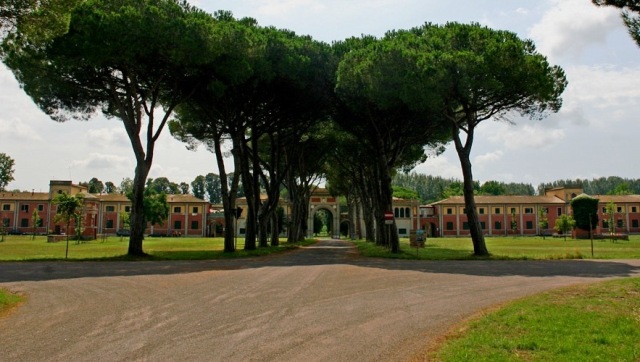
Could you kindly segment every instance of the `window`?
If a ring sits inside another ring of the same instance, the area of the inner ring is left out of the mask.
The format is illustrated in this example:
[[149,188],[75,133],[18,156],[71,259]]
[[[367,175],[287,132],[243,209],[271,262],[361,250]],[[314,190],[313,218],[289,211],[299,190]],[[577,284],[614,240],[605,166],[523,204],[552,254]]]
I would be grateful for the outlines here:
[[479,209],[479,214],[484,214],[485,212],[485,208],[479,208],[478,211]]
[[176,213],[181,213],[181,207],[177,206],[173,208],[173,212]]
[[28,212],[29,210],[29,205],[27,204],[22,204],[21,207],[21,211],[24,212]]
[[639,223],[637,219],[633,219],[632,222],[632,227],[637,228],[639,227]]
[[636,213],[637,212],[637,208],[638,207],[634,206],[631,208],[633,213]]
[[196,220],[195,220],[191,222],[191,229],[194,230],[200,229],[199,228],[199,222]]
[[603,220],[602,223],[602,227],[606,229],[608,229],[608,222],[607,220]]
[[526,221],[526,229],[530,230],[533,229],[533,221]]
[[511,208],[510,211],[511,214],[515,214],[516,212],[516,208]]
[[394,216],[395,218],[399,218],[400,216],[399,210],[398,208],[394,208]]
[[107,211],[105,212],[115,212],[115,206],[111,205],[107,205],[109,206],[106,206],[105,210]]
[[2,221],[2,226],[4,227],[8,227],[10,223],[10,219],[8,218],[4,218]]
[[28,218],[24,218],[22,219],[21,220],[21,227],[28,227],[29,225],[29,220]]
[[624,223],[622,219],[618,219],[620,220],[617,220],[617,227],[622,228],[624,227]]
[[239,234],[242,235],[244,235],[246,233],[246,229],[244,228],[240,228],[239,230]]
[[450,231],[454,230],[454,226],[453,222],[447,222],[446,225],[446,230]]
[[481,221],[480,223],[482,231],[483,230],[487,229],[486,228],[486,225],[484,221]]
[[130,211],[131,213],[131,206],[125,206],[125,212],[129,213]]
[[463,230],[469,230],[469,224],[466,220],[464,223],[463,221]]
[[410,218],[411,214],[411,212],[410,208],[405,208],[405,216],[408,218]]
[[494,229],[499,230],[503,229],[502,228],[502,226],[500,221],[496,221],[494,225]]
[[466,214],[467,213],[466,208],[462,208],[462,214]]
[[402,235],[406,235],[407,233],[407,229],[405,228],[400,228],[399,230],[398,228],[398,233]]
[[5,211],[10,211],[11,209],[11,205],[9,204],[3,204],[2,206],[2,210]]
[[44,225],[42,217],[41,219],[40,217],[37,221],[37,226],[39,227],[43,227]]
[[193,207],[192,209],[192,213],[195,214],[199,213],[198,212],[198,209],[200,208],[197,207]]
[[602,207],[602,212],[603,214],[607,214],[607,208],[606,207]]
[[622,209],[622,207],[618,206],[617,209],[618,214],[619,213],[623,212]]
[[106,228],[110,228],[108,229],[114,228],[114,224],[113,220],[106,220]]
[[405,210],[402,208],[400,208],[400,218],[404,218],[405,216]]
[[494,210],[494,214],[499,214],[501,213],[501,209],[499,208],[495,208]]
[[525,214],[533,214],[533,208],[525,208],[524,210]]
[[453,209],[451,208],[447,208],[446,211],[447,214],[449,215],[453,214]]
[[557,210],[557,215],[560,216],[564,213],[562,213],[562,208],[560,207],[558,207]]
[[44,211],[44,206],[43,204],[39,204],[38,207],[38,211]]
[[181,227],[181,222],[180,220],[176,220],[175,222],[174,220],[174,229],[181,229],[182,225]]

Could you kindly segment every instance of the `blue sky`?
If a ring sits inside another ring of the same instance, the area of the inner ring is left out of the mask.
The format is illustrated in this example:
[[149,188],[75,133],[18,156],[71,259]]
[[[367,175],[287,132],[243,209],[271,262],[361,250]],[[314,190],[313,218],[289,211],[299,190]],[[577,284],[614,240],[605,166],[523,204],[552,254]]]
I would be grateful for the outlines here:
[[[492,180],[531,183],[535,188],[539,183],[568,178],[590,178],[613,175],[630,178],[640,178],[640,150],[638,117],[640,110],[640,50],[629,37],[616,9],[597,8],[588,0],[455,0],[446,2],[429,0],[258,0],[212,1],[199,0],[191,3],[207,11],[230,10],[237,17],[253,17],[262,25],[288,29],[327,42],[365,34],[379,36],[392,29],[405,29],[425,23],[476,22],[497,29],[509,30],[534,41],[539,51],[565,70],[569,85],[563,96],[564,104],[561,111],[540,121],[521,119],[514,125],[487,121],[478,128],[472,154],[474,177],[481,182]],[[46,191],[50,179],[64,179],[80,182],[94,177],[119,184],[124,177],[133,177],[134,157],[121,122],[98,117],[86,122],[56,123],[43,114],[20,89],[12,74],[3,67],[0,72],[0,150],[16,160],[14,180],[8,189]],[[189,151],[165,130],[158,144],[150,177],[164,176],[175,182],[190,182],[198,175],[218,171],[214,156],[205,150]],[[417,172],[448,177],[462,178],[455,150],[450,145],[445,153],[417,167]]]

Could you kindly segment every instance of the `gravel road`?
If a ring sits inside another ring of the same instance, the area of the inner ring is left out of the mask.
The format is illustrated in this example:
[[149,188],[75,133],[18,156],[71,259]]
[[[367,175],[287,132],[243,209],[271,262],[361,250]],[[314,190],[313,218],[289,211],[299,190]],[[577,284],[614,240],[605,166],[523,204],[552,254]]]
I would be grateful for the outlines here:
[[327,240],[282,255],[253,259],[210,261],[138,262],[72,262],[0,263],[0,286],[29,296],[26,303],[0,321],[0,361],[368,361],[405,361],[426,348],[437,338],[458,322],[478,311],[497,304],[553,288],[614,278],[640,275],[640,260],[594,261],[410,261],[360,258],[349,242]]

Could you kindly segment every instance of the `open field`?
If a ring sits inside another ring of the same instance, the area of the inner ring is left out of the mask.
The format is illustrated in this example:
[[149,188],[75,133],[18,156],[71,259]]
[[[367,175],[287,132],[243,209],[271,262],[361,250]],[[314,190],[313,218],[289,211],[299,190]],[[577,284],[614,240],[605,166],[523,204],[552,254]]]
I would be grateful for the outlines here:
[[[591,252],[591,240],[579,240],[547,237],[544,239],[540,237],[486,237],[486,243],[492,259],[640,259],[640,235],[632,235],[628,241],[593,240],[593,258]],[[413,259],[417,258],[427,260],[456,260],[475,259],[472,255],[473,247],[470,238],[429,238],[426,243],[426,247],[422,249],[410,248],[408,239],[401,239],[401,254],[391,254],[384,248],[377,247],[373,244],[361,241],[357,242],[358,247],[365,256]]]
[[[281,240],[281,246],[277,247],[262,248],[252,251],[244,251],[244,240],[238,237],[237,252],[233,253],[224,253],[223,238],[145,238],[143,245],[144,251],[149,254],[151,259],[170,260],[196,260],[238,257],[258,256],[281,251],[296,247],[301,244],[289,244]],[[47,243],[46,236],[37,236],[33,241],[30,236],[5,236],[5,241],[0,243],[0,261],[27,261],[50,260],[61,260],[65,258],[66,242]],[[96,240],[78,243],[70,240],[68,258],[70,260],[94,260],[98,259],[113,260],[127,260],[128,239],[113,236],[103,240]]]
[[640,361],[640,277],[588,285],[582,285],[543,293],[514,302],[460,326],[449,335],[435,353],[422,357],[429,360],[448,361],[521,361],[583,361],[587,360],[620,361]]

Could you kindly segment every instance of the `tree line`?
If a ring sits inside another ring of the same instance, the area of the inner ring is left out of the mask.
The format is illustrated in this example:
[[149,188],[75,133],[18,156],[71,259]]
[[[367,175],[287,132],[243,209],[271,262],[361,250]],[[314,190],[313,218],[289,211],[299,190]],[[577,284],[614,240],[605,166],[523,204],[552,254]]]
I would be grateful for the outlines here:
[[[333,193],[347,196],[351,216],[364,215],[367,239],[399,252],[399,240],[395,224],[385,233],[384,213],[392,208],[392,180],[398,170],[409,170],[425,159],[425,152],[439,153],[451,142],[457,151],[463,173],[462,187],[475,255],[489,254],[477,218],[474,198],[476,185],[471,170],[470,154],[477,126],[487,119],[513,121],[514,113],[537,118],[560,109],[562,93],[567,85],[563,70],[548,63],[531,41],[519,39],[514,33],[471,24],[448,23],[444,25],[427,24],[406,30],[393,30],[379,38],[365,35],[327,44],[289,30],[260,26],[254,18],[237,19],[229,12],[206,13],[181,0],[54,0],[33,5],[37,8],[56,4],[51,28],[35,26],[29,15],[52,14],[37,11],[18,16],[3,41],[2,57],[25,91],[46,114],[56,121],[87,120],[99,112],[123,122],[136,162],[131,191],[132,208],[129,255],[143,255],[145,190],[157,140],[165,128],[192,148],[202,144],[215,155],[225,215],[225,251],[234,252],[234,217],[241,184],[247,201],[245,249],[278,243],[278,205],[281,194],[288,198],[292,210],[287,221],[288,241],[298,241],[306,236],[311,188],[324,178]],[[226,171],[223,160],[229,155],[233,160],[235,173]]]

